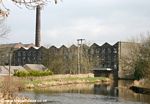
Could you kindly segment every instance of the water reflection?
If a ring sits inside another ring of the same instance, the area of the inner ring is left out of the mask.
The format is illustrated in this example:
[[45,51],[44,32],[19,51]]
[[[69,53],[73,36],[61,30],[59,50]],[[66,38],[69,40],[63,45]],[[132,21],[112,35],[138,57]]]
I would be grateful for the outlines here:
[[109,85],[101,84],[94,84],[94,89],[93,87],[94,93],[95,94],[97,94],[111,96],[118,97],[118,81],[115,81]]
[[143,103],[145,102],[150,103],[150,95],[141,94],[137,93],[135,93],[129,89],[129,87],[132,83],[132,81],[121,80],[117,81],[113,81],[115,82],[110,85],[94,85],[94,94],[96,94],[110,96],[118,97],[123,99],[136,102],[136,101],[139,102]]
[[[122,80],[120,81],[113,81],[115,82],[107,85],[105,84],[79,84],[69,85],[59,86],[49,87],[48,89],[42,90],[36,90],[23,92],[22,94],[29,96],[33,99],[50,99],[51,103],[47,103],[47,104],[51,104],[54,101],[56,103],[55,101],[57,101],[57,104],[59,99],[60,104],[64,104],[66,103],[62,103],[61,100],[66,99],[69,103],[69,99],[72,100],[81,100],[80,96],[84,98],[84,100],[92,100],[95,102],[97,102],[100,100],[100,102],[107,102],[113,104],[117,104],[111,102],[118,102],[118,104],[123,104],[128,103],[126,102],[133,104],[141,104],[145,103],[149,104],[150,102],[150,95],[138,94],[135,93],[130,90],[129,90],[128,86],[133,82],[131,81],[126,81]],[[73,102],[69,104],[82,104],[80,103],[74,103]],[[89,97],[91,98],[89,99],[85,99]],[[130,103],[132,102],[136,102],[134,103]],[[121,100],[122,98],[123,100],[123,101]],[[132,101],[131,102],[127,102],[130,101]],[[85,104],[87,103],[82,103]],[[97,103],[98,104],[100,103]]]
[[119,93],[119,97],[120,97],[126,100],[136,101],[144,103],[145,102],[150,103],[150,95],[141,94],[137,93],[135,93],[131,90],[129,89],[129,85],[131,85],[132,81],[128,81],[123,80],[119,81],[118,82]]

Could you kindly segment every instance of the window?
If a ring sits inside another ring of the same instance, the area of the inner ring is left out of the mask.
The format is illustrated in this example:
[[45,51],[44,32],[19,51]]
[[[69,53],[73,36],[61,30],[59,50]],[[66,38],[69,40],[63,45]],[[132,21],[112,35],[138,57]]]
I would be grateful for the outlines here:
[[105,52],[105,49],[102,49],[102,54],[106,53]]
[[117,65],[115,63],[114,65],[114,69],[117,69]]
[[114,47],[113,53],[117,53],[117,49],[115,48]]
[[92,54],[94,54],[94,50],[92,48],[90,52]]
[[30,57],[29,58],[28,56],[27,61],[30,62]]
[[18,58],[19,57],[21,56],[21,52],[16,53],[18,54]]
[[23,56],[26,56],[26,52],[24,51],[22,51]]
[[31,52],[29,50],[28,52],[28,56],[31,56]]
[[111,54],[111,49],[110,48],[107,49],[109,54],[110,52]]
[[107,57],[107,60],[111,60],[111,56],[109,54]]
[[99,54],[99,50],[97,48],[96,50],[96,54]]
[[17,59],[18,63],[20,63],[20,59],[18,57]]

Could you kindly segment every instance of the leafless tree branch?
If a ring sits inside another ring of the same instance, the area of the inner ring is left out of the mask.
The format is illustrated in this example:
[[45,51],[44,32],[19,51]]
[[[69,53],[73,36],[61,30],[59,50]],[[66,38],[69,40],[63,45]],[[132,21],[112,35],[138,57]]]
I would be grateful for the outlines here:
[[5,36],[10,32],[9,28],[8,28],[6,24],[5,26],[5,19],[0,19],[0,38],[7,38]]
[[[42,6],[46,4],[48,3],[46,2],[50,2],[54,1],[55,4],[59,3],[58,2],[58,0],[15,0],[11,0],[13,3],[19,7],[24,6],[29,9],[34,9],[37,5],[41,5]],[[8,16],[9,12],[9,9],[5,6],[4,1],[6,0],[0,0],[0,19]],[[61,1],[63,0],[59,0]]]

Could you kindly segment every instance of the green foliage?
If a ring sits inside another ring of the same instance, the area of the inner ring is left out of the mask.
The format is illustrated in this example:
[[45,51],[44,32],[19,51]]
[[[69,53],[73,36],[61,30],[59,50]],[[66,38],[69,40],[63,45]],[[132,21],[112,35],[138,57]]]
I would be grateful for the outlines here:
[[137,53],[136,57],[137,56],[135,61],[135,65],[134,69],[135,69],[134,75],[135,79],[147,78],[150,79],[150,74],[149,76],[150,70],[150,35],[149,35],[145,37],[142,37],[143,41],[142,39],[140,46],[139,44],[139,49],[138,53],[136,50],[135,53],[136,55]]
[[34,76],[38,77],[39,76],[46,76],[54,74],[49,70],[41,71],[33,70],[29,70],[31,71],[16,71],[14,74],[14,76],[23,77]]
[[145,77],[145,73],[148,67],[147,65],[149,64],[144,60],[138,60],[138,61],[135,66],[134,78],[138,80]]
[[23,77],[29,76],[29,72],[25,71],[16,71],[14,74],[14,76]]

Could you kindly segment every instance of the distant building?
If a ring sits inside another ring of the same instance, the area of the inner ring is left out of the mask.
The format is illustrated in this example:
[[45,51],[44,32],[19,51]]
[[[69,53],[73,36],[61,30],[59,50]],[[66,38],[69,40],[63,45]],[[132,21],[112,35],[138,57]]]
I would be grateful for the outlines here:
[[[19,65],[23,66],[26,64],[42,64],[46,66],[46,67],[50,67],[54,72],[59,73],[78,73],[77,65],[78,59],[77,60],[78,54],[78,47],[74,45],[68,48],[67,47],[63,45],[59,48],[52,46],[49,49],[42,46],[43,47],[36,47],[32,44],[28,44],[17,43],[13,44],[6,44],[0,45],[0,64],[3,65],[8,65],[9,63],[9,58],[10,52],[12,56],[11,59],[11,64],[15,66],[19,66]],[[110,68],[114,74],[115,79],[116,78],[121,77],[119,78],[128,77],[133,73],[131,73],[125,69],[129,68],[128,66],[124,66],[122,60],[123,58],[129,54],[130,47],[131,45],[136,43],[124,42],[117,42],[116,44],[112,45],[111,45],[107,42],[100,46],[99,45],[95,43],[90,46],[84,45],[82,47],[82,54],[80,54],[81,69],[80,73],[90,72],[86,70],[92,70],[89,68]]]
[[113,73],[112,70],[113,69],[107,68],[95,68],[93,69],[94,77],[111,77]]
[[[125,64],[124,65],[123,59],[124,61],[125,57],[129,56],[130,53],[129,53],[132,47],[133,48],[135,45],[139,45],[137,43],[127,42],[117,42],[116,44],[112,45],[108,44],[110,43],[105,43],[101,46],[98,45],[94,43],[89,49],[90,57],[94,63],[94,68],[110,68],[113,70],[110,72],[113,72],[114,78],[132,78],[133,76],[133,72],[131,68]],[[95,72],[97,72],[96,70]],[[97,60],[99,61],[96,61]]]
[[9,67],[10,69],[10,75],[12,75],[17,71],[25,71],[26,72],[32,70],[40,71],[44,71],[48,69],[48,68],[41,64],[26,64],[23,66],[10,66],[12,67],[6,66],[0,66],[0,76],[6,76],[7,75],[8,77],[9,73]]
[[[10,75],[12,75],[16,72],[14,71],[26,71],[26,69],[24,67],[20,66],[11,66],[10,69]],[[9,66],[0,66],[0,75],[9,75]]]
[[[114,45],[110,45],[110,44],[106,42],[105,44],[104,42],[104,44],[100,46],[95,43],[92,45],[91,45],[89,49],[90,59],[93,63],[93,67],[94,69],[98,69],[98,70],[94,70],[95,75],[97,76],[97,73],[99,76],[101,71],[103,75],[104,70],[100,70],[101,69],[105,69],[109,68],[114,70],[110,72],[113,73],[118,73],[117,65],[118,57],[117,58],[118,51],[116,46]],[[115,76],[117,79],[118,75],[119,74],[114,74],[114,78]],[[106,73],[108,72],[110,71],[106,71]]]
[[[14,51],[20,49],[22,47],[29,48],[35,45],[31,43],[32,44],[26,44],[18,43],[14,43],[12,44],[0,44],[0,65],[8,65],[9,64],[10,56],[13,56],[14,53],[15,55]],[[12,58],[11,57],[12,62],[16,62],[16,60]]]
[[47,70],[47,67],[43,66],[45,65],[39,64],[25,64],[23,67],[27,70],[31,70],[42,71]]
[[26,48],[22,47],[20,49],[16,50],[15,49],[12,57],[13,61],[12,62],[13,65],[24,65],[29,63],[30,64],[40,64],[41,62],[41,50],[40,52],[39,48],[35,47]]

